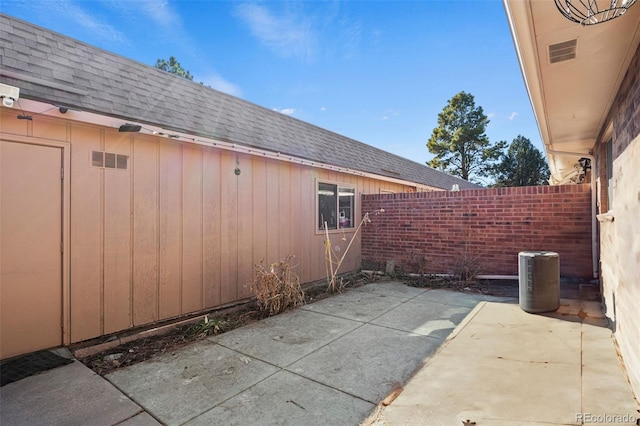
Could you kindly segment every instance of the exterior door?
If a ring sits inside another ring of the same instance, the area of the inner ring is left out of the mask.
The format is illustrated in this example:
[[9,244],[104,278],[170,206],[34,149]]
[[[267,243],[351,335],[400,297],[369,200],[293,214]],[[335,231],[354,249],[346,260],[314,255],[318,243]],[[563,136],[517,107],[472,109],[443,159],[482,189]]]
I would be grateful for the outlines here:
[[61,182],[62,148],[4,141],[0,141],[0,359],[43,349],[62,345],[62,186]]

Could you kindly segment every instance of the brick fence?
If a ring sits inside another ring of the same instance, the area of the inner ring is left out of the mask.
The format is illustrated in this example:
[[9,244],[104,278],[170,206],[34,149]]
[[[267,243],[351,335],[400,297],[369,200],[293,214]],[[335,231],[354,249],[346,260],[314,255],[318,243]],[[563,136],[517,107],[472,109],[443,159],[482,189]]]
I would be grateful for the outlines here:
[[592,273],[591,250],[591,197],[589,184],[575,185],[526,187],[410,193],[362,195],[362,211],[371,211],[382,208],[386,212],[371,217],[372,222],[362,229],[362,268],[375,268],[384,270],[384,262],[392,259],[403,272],[453,273],[463,259],[470,259],[480,267],[480,274],[501,275],[518,275],[518,255],[520,251],[541,250],[558,252],[560,260],[560,272],[563,277],[588,278]]

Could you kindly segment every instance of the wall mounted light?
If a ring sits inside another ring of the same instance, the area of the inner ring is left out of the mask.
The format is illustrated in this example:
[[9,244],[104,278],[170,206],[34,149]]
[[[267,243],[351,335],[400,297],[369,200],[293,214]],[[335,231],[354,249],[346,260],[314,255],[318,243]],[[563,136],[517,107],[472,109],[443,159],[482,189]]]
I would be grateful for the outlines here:
[[0,83],[0,98],[2,98],[2,105],[5,107],[12,108],[15,100],[16,102],[19,98],[20,88]]
[[119,128],[119,132],[139,132],[143,126],[134,124],[127,123],[122,125]]

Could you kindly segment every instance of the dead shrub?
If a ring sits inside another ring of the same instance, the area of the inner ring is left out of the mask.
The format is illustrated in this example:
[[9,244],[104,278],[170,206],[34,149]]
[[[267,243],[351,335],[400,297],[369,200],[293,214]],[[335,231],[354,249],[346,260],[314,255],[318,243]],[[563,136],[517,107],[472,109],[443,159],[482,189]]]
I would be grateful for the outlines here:
[[[323,225],[325,235],[325,255],[327,282],[327,292],[339,292],[344,288],[345,284],[344,280],[338,277],[339,270],[353,242],[357,236],[362,226],[371,223],[371,215],[378,215],[386,211],[382,208],[370,212],[366,212],[352,236],[347,246],[342,255],[339,254],[340,250],[339,247],[333,247],[329,236],[329,231],[326,220]],[[347,240],[346,236],[343,229],[343,241]]]
[[427,256],[421,253],[417,252],[410,252],[410,262],[412,270],[416,271],[420,276],[425,276],[428,272],[428,261]]
[[271,316],[282,312],[288,309],[303,305],[305,301],[304,292],[300,285],[299,278],[293,271],[292,260],[295,256],[289,255],[283,260],[266,265],[263,260],[259,264],[254,266],[252,288],[256,297],[259,309],[265,311]]
[[469,252],[468,245],[465,243],[464,249],[456,259],[453,266],[453,276],[457,281],[472,282],[477,280],[477,276],[481,271],[481,267],[479,259],[482,256],[478,255],[473,256]]

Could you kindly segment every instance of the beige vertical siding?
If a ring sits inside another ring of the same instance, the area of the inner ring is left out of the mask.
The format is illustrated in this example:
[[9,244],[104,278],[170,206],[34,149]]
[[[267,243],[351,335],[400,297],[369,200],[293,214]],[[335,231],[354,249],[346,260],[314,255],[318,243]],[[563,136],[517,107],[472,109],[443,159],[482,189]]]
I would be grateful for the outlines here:
[[292,252],[295,254],[298,267],[296,272],[307,281],[312,281],[312,277],[318,276],[312,274],[313,269],[312,265],[316,265],[319,263],[324,263],[322,253],[319,259],[316,254],[318,242],[315,233],[316,220],[315,215],[315,170],[308,168],[300,167],[300,198],[298,215],[298,219],[300,228],[296,231],[296,235],[308,234],[314,236],[309,240],[300,238],[298,252]]
[[104,249],[103,236],[103,184],[103,170],[91,166],[91,150],[101,151],[102,132],[98,127],[70,126],[71,157],[70,190],[71,194],[70,249],[70,325],[71,341],[80,341],[103,334],[104,303],[103,258]]
[[[278,185],[279,173],[279,165],[275,162],[265,160],[266,164],[266,177],[265,175],[267,197],[266,202],[266,206],[263,210],[267,221],[267,232],[266,236],[267,258],[264,260],[268,263],[276,260],[280,257],[279,250],[280,233],[278,228],[279,222],[279,190]],[[260,214],[259,208],[256,208],[256,214]]]
[[133,260],[133,324],[137,325],[149,323],[158,320],[159,316],[158,311],[158,263],[159,259],[158,244],[158,144],[145,138],[134,137],[133,150],[133,157],[130,162],[133,179]]
[[297,274],[300,267],[300,262],[304,246],[301,239],[296,237],[303,234],[305,225],[304,216],[296,206],[310,206],[313,204],[307,203],[303,203],[303,192],[311,192],[302,180],[302,166],[290,164],[290,201],[288,205],[291,207],[289,223],[290,235],[290,245],[289,252],[296,256],[293,260],[293,265],[298,265],[295,270]]
[[263,261],[267,261],[267,248],[268,220],[266,212],[266,208],[269,196],[268,192],[267,171],[267,163],[265,159],[258,157],[254,157],[251,162],[252,174],[253,199],[252,214],[252,233],[254,240],[252,246],[252,258],[253,266]]
[[[325,279],[324,234],[316,229],[316,180],[356,185],[356,218],[360,217],[359,194],[378,193],[381,187],[400,192],[407,189],[401,186],[360,177],[196,145],[145,134],[120,133],[115,129],[89,125],[48,117],[35,117],[31,125],[3,110],[2,132],[28,137],[34,135],[71,144],[70,254],[70,341],[76,342],[245,299],[252,295],[250,284],[254,265],[261,261],[276,262],[292,254],[301,283]],[[91,162],[91,151],[103,151],[130,156],[127,170],[94,167]],[[344,263],[342,273],[359,268],[360,245],[358,237]],[[353,232],[331,232],[332,245],[344,250]]]
[[221,166],[218,175],[218,179],[220,183],[220,202],[222,214],[220,218],[221,224],[221,236],[219,244],[221,245],[221,303],[227,303],[232,302],[238,299],[237,277],[238,227],[238,211],[237,207],[238,199],[238,179],[241,177],[234,174],[236,155],[232,152],[225,151],[221,153]]
[[[202,279],[203,263],[203,205],[202,201],[203,187],[203,155],[201,146],[184,144],[182,148],[182,192],[181,196],[182,212],[182,276],[181,313],[197,311],[203,309],[203,283]],[[174,200],[175,203],[181,200]]]
[[[104,183],[103,192],[103,209],[104,213],[103,230],[104,247],[103,256],[103,272],[104,281],[103,296],[104,318],[104,333],[112,333],[133,326],[132,303],[132,232],[132,196],[131,167],[127,170],[109,169],[102,170]],[[104,152],[121,154],[131,156],[131,150],[132,138],[130,134],[107,131],[104,135]],[[71,215],[82,214],[82,208]],[[73,164],[70,177],[74,179]]]
[[182,209],[181,201],[182,185],[182,159],[181,144],[169,140],[162,143],[157,143],[159,152],[158,179],[159,184],[158,193],[158,232],[159,236],[158,247],[158,294],[159,318],[171,318],[181,314],[182,265],[181,261],[182,245],[181,231]]
[[277,189],[277,216],[271,224],[278,231],[278,257],[282,259],[286,257],[291,251],[291,228],[292,224],[291,220],[292,214],[292,210],[298,205],[292,203],[291,190],[291,177],[290,172],[291,166],[288,162],[286,167],[279,166],[278,171],[278,179],[277,183],[273,189]]
[[[69,128],[66,122],[60,121],[46,121],[35,120],[27,122],[32,124],[32,137],[44,140],[65,141],[68,141],[67,134]],[[15,122],[20,122],[17,120],[9,120]],[[3,122],[3,128],[5,123]]]
[[251,167],[252,162],[251,158],[244,157],[237,165],[240,170],[240,175],[234,175],[237,183],[237,254],[236,259],[237,281],[237,292],[236,297],[240,299],[249,298],[252,294],[250,286],[253,264],[253,244],[254,240],[253,231],[253,199],[255,195],[255,191],[253,187],[253,171]]
[[220,152],[212,149],[204,149],[203,180],[203,271],[204,306],[217,306],[221,304],[221,259],[222,247],[220,243],[222,230],[220,192]]

